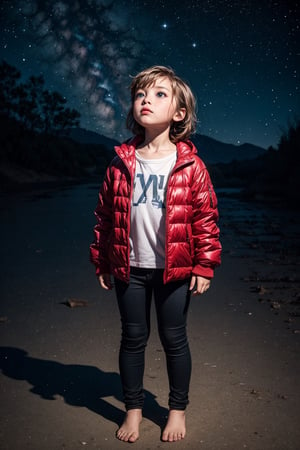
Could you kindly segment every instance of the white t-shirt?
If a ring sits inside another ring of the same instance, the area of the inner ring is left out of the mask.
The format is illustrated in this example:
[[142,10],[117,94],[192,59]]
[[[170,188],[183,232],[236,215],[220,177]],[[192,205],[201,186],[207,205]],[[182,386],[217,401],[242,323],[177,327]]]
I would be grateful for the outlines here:
[[147,160],[140,156],[136,150],[136,169],[134,183],[134,189],[131,206],[130,250],[130,265],[135,267],[148,268],[164,268],[165,264],[165,199],[168,179],[171,171],[175,164],[177,156],[176,151],[164,158]]

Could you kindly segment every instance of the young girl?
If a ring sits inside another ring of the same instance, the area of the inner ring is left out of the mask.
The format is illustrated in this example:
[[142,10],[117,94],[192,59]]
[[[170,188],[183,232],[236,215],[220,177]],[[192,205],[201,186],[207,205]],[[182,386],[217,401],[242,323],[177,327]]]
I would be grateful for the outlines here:
[[127,126],[135,136],[115,149],[117,154],[108,168],[100,191],[98,204],[95,212],[97,223],[94,229],[95,239],[91,246],[91,255],[101,287],[109,291],[113,286],[110,276],[113,276],[122,325],[122,334],[119,358],[119,365],[126,411],[125,421],[116,433],[119,440],[135,443],[139,436],[139,426],[142,419],[143,394],[144,354],[150,331],[150,309],[152,296],[155,302],[160,340],[166,355],[169,384],[169,417],[160,439],[171,442],[183,439],[186,433],[185,420],[185,410],[187,406],[191,371],[191,358],[186,331],[186,322],[190,297],[202,294],[209,288],[215,267],[220,264],[221,246],[219,240],[217,201],[209,175],[203,162],[196,154],[197,150],[188,139],[195,128],[195,99],[189,87],[170,68],[155,66],[143,71],[134,77],[131,86],[132,105],[127,118]]

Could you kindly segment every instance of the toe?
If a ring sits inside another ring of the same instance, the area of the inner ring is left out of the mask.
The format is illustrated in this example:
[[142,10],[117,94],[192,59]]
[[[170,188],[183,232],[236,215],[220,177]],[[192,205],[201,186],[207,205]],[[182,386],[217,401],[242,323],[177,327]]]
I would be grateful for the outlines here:
[[133,433],[129,436],[128,441],[132,443],[136,442],[137,438],[138,440],[138,436],[135,432]]

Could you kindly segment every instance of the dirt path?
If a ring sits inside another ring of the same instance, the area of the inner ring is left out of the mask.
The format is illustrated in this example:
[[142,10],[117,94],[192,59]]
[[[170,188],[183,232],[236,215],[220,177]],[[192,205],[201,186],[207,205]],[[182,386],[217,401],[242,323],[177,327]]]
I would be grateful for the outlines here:
[[[1,450],[119,449],[127,445],[116,440],[114,435],[123,413],[117,362],[120,327],[114,294],[100,292],[88,259],[88,247],[94,220],[91,212],[96,202],[96,190],[82,186],[57,192],[51,196],[17,198],[8,205],[2,200],[1,217],[1,257],[0,354],[2,372],[0,386],[0,446]],[[189,318],[189,335],[193,361],[193,371],[187,420],[188,432],[186,439],[179,443],[167,444],[160,442],[160,428],[165,421],[168,393],[164,357],[158,337],[154,314],[152,322],[152,332],[147,351],[145,378],[146,400],[145,417],[141,426],[141,438],[133,447],[138,450],[169,448],[216,450],[226,449],[233,450],[298,450],[300,441],[299,356],[299,334],[297,264],[293,244],[278,261],[275,246],[266,248],[271,236],[281,245],[282,240],[271,233],[255,235],[254,230],[268,226],[269,215],[227,199],[221,198],[220,205],[224,250],[222,267],[218,269],[212,288],[200,299],[192,300]],[[291,222],[284,242],[296,242],[296,226]],[[81,301],[77,307],[70,307],[70,301]]]

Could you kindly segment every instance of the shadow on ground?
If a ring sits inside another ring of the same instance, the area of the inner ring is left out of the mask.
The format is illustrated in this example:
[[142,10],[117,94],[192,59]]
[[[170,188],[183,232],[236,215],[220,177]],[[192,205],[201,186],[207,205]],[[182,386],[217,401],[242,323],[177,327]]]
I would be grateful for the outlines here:
[[[55,400],[57,395],[61,396],[67,404],[78,407],[85,407],[108,420],[120,425],[124,417],[124,412],[104,399],[107,397],[113,397],[122,402],[122,395],[120,378],[119,374],[112,372],[105,372],[96,367],[83,365],[66,365],[55,361],[38,359],[30,357],[27,352],[21,349],[10,347],[0,347],[0,367],[2,374],[16,380],[25,380],[32,385],[30,391],[45,400]],[[144,416],[162,428],[165,424],[167,414],[168,410],[160,406],[151,392],[145,390],[145,411]]]

